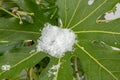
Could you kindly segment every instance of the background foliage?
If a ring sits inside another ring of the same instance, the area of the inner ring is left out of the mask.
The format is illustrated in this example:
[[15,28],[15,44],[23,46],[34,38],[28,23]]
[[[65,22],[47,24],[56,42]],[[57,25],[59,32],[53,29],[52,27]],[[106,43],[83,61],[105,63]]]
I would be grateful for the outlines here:
[[[17,80],[26,80],[24,79],[30,80],[34,79],[35,80],[54,80],[52,79],[59,80],[74,80],[72,79],[81,80],[119,80],[120,78],[120,50],[116,50],[112,48],[115,47],[120,48],[120,32],[119,28],[120,24],[120,19],[113,20],[109,22],[102,22],[98,23],[99,18],[104,20],[104,18],[101,18],[105,13],[113,9],[118,2],[120,2],[119,0],[95,0],[95,1],[92,5],[88,5],[88,0],[2,0],[0,2],[0,67],[6,64],[11,65],[11,69],[7,71],[2,71],[4,70],[0,69],[0,80],[4,79]],[[55,58],[50,56],[46,53],[38,52],[31,53],[31,51],[36,49],[37,39],[38,39],[40,35],[40,31],[44,26],[44,24],[48,22],[54,25],[59,25],[58,19],[60,18],[62,20],[63,24],[63,28],[67,28],[71,29],[76,33],[78,42],[75,46],[74,51],[72,52],[68,52],[65,56],[60,59]],[[16,14],[12,13],[14,7],[18,7],[18,10],[21,11],[29,13],[34,13],[34,16],[28,15],[21,15],[21,17],[25,17],[24,21],[22,18],[23,24],[19,24],[20,20]],[[48,72],[50,68],[54,65],[59,64],[57,63],[61,63],[61,67],[57,70],[56,76],[54,76],[48,77]],[[29,40],[33,40],[35,44],[29,44]],[[36,1],[37,1],[41,4],[36,3]]]

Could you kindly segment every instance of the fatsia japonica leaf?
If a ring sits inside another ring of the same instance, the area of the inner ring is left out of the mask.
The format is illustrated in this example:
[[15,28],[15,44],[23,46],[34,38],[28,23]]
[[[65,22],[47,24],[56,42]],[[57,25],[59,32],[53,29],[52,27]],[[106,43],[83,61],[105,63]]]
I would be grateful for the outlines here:
[[[31,18],[33,21],[33,23],[28,22],[23,20],[23,24],[19,24],[19,20],[18,16],[13,13],[12,14],[11,8],[13,8],[13,7],[9,7],[5,8],[0,6],[0,12],[6,12],[7,15],[9,15],[9,17],[3,17],[5,16],[0,17],[0,52],[0,80],[5,79],[10,79],[14,80],[15,77],[16,79],[16,75],[18,75],[23,69],[27,69],[32,67],[36,65],[39,62],[46,56],[45,54],[41,54],[37,52],[32,53],[35,48],[36,48],[36,44],[32,46],[28,44],[28,46],[22,45],[21,47],[21,41],[30,40],[34,40],[35,43],[40,35],[40,28],[41,30],[46,22],[50,22],[56,24],[56,21],[52,21],[56,13],[55,14],[54,11],[55,5],[53,5],[55,2],[52,3],[52,5],[50,4],[47,6],[43,8],[39,5],[36,4],[35,0],[20,0],[22,1],[16,0],[10,0],[13,2],[9,2],[5,4],[8,5],[12,3],[14,4],[14,3],[16,4],[14,7],[17,5],[18,9],[18,10],[29,13],[34,13],[34,16],[31,16]],[[54,13],[54,14],[51,19],[51,16],[49,15],[53,14]],[[53,7],[51,10],[51,6],[53,6]],[[8,67],[8,68],[6,71],[6,67]],[[46,8],[49,7],[49,9]],[[5,69],[5,70],[3,69],[4,67]],[[20,43],[20,47],[19,45]]]
[[[0,65],[1,67],[5,65],[10,65],[10,70],[4,70],[0,69],[0,79],[10,79],[14,80],[16,77],[21,71],[21,70],[30,68],[39,63],[44,57],[48,56],[50,60],[49,62],[40,73],[40,74],[36,76],[38,77],[31,75],[30,76],[34,77],[30,79],[41,80],[75,80],[119,80],[120,78],[120,63],[119,65],[120,59],[120,36],[119,25],[120,19],[113,20],[109,22],[104,22],[98,23],[98,19],[102,16],[107,12],[113,9],[114,5],[120,2],[119,0],[94,0],[93,4],[89,5],[87,0],[50,0],[52,1],[47,0],[44,2],[49,2],[45,5],[42,3],[39,4],[34,1],[43,1],[41,0],[12,0],[15,4],[16,2],[18,9],[27,12],[34,13],[34,16],[30,16],[34,23],[23,21],[23,24],[19,24],[19,20],[17,16],[17,19],[15,15],[16,14],[10,13],[10,17],[1,17],[0,20],[0,41],[8,41],[20,40],[17,42],[19,43],[11,43],[13,44],[8,43],[0,45],[0,51],[4,54],[0,54]],[[39,30],[43,28],[43,26],[46,22],[50,22],[53,24],[57,24],[55,19],[57,10],[56,9],[57,5],[58,9],[58,15],[60,19],[61,19],[63,24],[62,27],[65,28],[73,30],[77,37],[77,42],[74,47],[74,50],[71,52],[67,52],[67,54],[61,58],[55,58],[47,55],[43,53],[30,53],[30,51],[36,48],[36,41],[39,37],[40,36],[40,32]],[[27,39],[34,40],[35,44],[31,46],[20,46],[16,48],[16,44],[21,44],[19,41],[22,40],[29,40]],[[11,46],[6,46],[7,44]],[[56,1],[56,5],[54,4]],[[6,47],[6,49],[3,48]]]
[[[80,60],[83,68],[84,74],[85,79],[90,80],[119,80],[120,78],[120,67],[119,63],[120,59],[120,42],[119,44],[120,38],[120,32],[119,28],[120,24],[119,25],[120,19],[109,21],[111,22],[104,22],[98,23],[97,21],[101,15],[103,15],[107,12],[111,10],[119,1],[120,0],[94,0],[93,4],[92,5],[88,5],[88,0],[57,0],[58,9],[59,9],[58,13],[63,22],[63,27],[71,29],[76,33],[78,41],[78,43],[76,43],[75,51],[73,52]],[[67,80],[67,78],[65,79]]]
[[[26,39],[35,40],[39,37],[40,33],[40,29],[42,29],[42,27],[43,27],[45,23],[50,22],[56,24],[56,21],[52,21],[55,16],[54,9],[55,9],[57,8],[53,5],[52,7],[54,8],[50,8],[51,6],[50,4],[44,8],[41,7],[41,5],[37,5],[35,2],[35,0],[28,0],[30,1],[24,0],[11,0],[13,1],[5,5],[9,5],[10,3],[14,3],[18,5],[16,7],[16,5],[13,7],[11,7],[5,10],[12,10],[10,9],[15,8],[17,7],[19,12],[20,11],[21,11],[29,13],[33,13],[33,15],[31,16],[27,15],[28,18],[28,16],[31,17],[26,20],[28,21],[23,20],[23,24],[19,24],[20,20],[19,17],[13,16],[14,15],[13,13],[7,15],[13,15],[9,17],[8,18],[2,17],[0,19],[0,34],[3,34],[1,35],[0,36],[0,40],[26,40]],[[33,22],[29,22],[30,18]],[[51,19],[51,15],[54,13],[54,14]],[[47,8],[48,6],[49,8],[49,9]],[[3,10],[2,12],[4,12]],[[10,11],[8,12],[10,13]],[[25,14],[24,12],[23,14]],[[24,16],[23,18],[25,18]],[[19,37],[16,37],[17,36]]]
[[[41,53],[43,54],[37,52],[31,53],[32,52],[29,52],[33,50],[35,46],[25,46],[23,43],[23,41],[16,41],[12,42],[5,42],[0,44],[0,53],[1,51],[0,60],[0,67],[1,65],[0,74],[0,79],[13,79],[13,80],[18,77],[20,76],[18,76],[22,70],[32,67],[35,65],[45,57],[45,54]],[[6,67],[4,66],[10,66],[8,67],[4,68]],[[39,58],[36,57],[40,56],[39,57]],[[8,69],[10,70],[5,70]]]
[[[73,80],[73,70],[71,66],[71,56],[73,55],[69,54],[67,55],[66,55],[62,58],[59,59],[51,57],[50,60],[50,62],[46,68],[41,74],[39,77],[39,80],[42,80],[40,79],[45,80],[47,80],[45,79],[50,80],[60,80],[60,79],[64,80],[69,79],[69,80]],[[51,70],[54,66],[56,66],[57,65],[61,65],[60,66],[58,69],[54,70],[55,69]]]

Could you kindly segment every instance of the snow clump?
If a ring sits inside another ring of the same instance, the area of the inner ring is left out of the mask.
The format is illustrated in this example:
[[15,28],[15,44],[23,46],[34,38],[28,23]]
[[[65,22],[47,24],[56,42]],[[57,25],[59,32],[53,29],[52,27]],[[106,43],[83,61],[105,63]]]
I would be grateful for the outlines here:
[[88,0],[88,5],[92,5],[94,2],[94,0]]
[[7,65],[3,65],[2,64],[1,69],[5,71],[10,70],[11,66],[6,64]]
[[58,65],[54,65],[49,69],[48,73],[48,77],[55,76],[57,75],[57,71],[60,67],[61,63],[56,64]]
[[104,17],[106,21],[107,20],[112,20],[120,18],[120,3],[119,3],[117,4],[116,5],[116,11],[114,12],[106,12]]
[[54,57],[60,58],[61,57],[66,53],[64,52],[71,51],[73,50],[73,48],[74,43],[76,43],[76,36],[72,30],[68,29],[63,29],[57,26],[54,26],[48,23],[47,23],[41,32],[41,35],[37,41],[38,42],[37,46],[37,50],[38,52],[40,51],[45,52]]

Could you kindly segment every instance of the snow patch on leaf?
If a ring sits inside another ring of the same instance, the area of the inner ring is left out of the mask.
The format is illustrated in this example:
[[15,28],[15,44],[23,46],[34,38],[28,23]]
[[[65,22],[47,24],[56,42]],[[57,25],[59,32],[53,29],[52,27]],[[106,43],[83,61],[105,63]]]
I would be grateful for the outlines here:
[[5,71],[10,70],[11,66],[6,64],[4,65],[3,66],[2,64],[1,69]]
[[36,4],[39,5],[41,0],[35,0]]
[[116,51],[120,51],[120,48],[115,47],[111,46],[112,50]]
[[54,65],[49,69],[48,73],[48,77],[55,76],[57,75],[57,71],[60,67],[61,63],[56,64],[58,65]]
[[68,29],[63,29],[57,26],[53,26],[53,25],[47,23],[41,32],[42,32],[40,38],[36,41],[38,42],[37,46],[37,50],[38,52],[41,51],[45,52],[54,57],[60,58],[61,57],[66,53],[64,52],[71,51],[73,50],[73,48],[74,43],[76,43],[76,36],[72,30]]
[[34,49],[29,52],[30,54],[35,52],[37,50]]
[[104,18],[107,20],[112,20],[120,18],[120,3],[116,4],[116,11],[115,12],[111,11],[113,12],[106,12]]
[[94,0],[88,0],[88,5],[92,5],[94,2]]

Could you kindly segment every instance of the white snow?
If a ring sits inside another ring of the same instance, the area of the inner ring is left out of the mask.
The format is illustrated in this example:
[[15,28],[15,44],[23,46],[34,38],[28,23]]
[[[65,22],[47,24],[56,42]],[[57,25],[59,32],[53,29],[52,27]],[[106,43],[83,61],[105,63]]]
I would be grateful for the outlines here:
[[88,0],[88,5],[92,5],[94,2],[94,0]]
[[37,50],[34,49],[29,52],[30,54],[35,52]]
[[73,48],[74,43],[76,43],[76,36],[72,30],[68,29],[63,29],[57,26],[54,26],[48,23],[47,23],[41,32],[42,32],[40,37],[37,42],[38,42],[37,46],[37,50],[38,52],[41,51],[45,52],[54,57],[60,58],[61,57],[66,53],[64,52],[71,51],[73,50]]
[[48,73],[48,77],[55,76],[57,75],[57,71],[60,67],[61,63],[56,64],[58,65],[54,65],[49,69]]
[[112,50],[116,51],[120,51],[120,48],[115,47],[111,46]]
[[2,64],[1,69],[5,71],[10,70],[11,66],[6,64],[7,65],[3,65]]
[[61,18],[58,18],[58,23],[60,27],[63,27],[63,24]]
[[39,5],[41,0],[35,0],[36,4]]
[[115,12],[111,11],[113,12],[106,12],[104,17],[106,21],[107,20],[112,20],[120,18],[120,3],[119,3],[117,4],[116,5],[116,11]]

